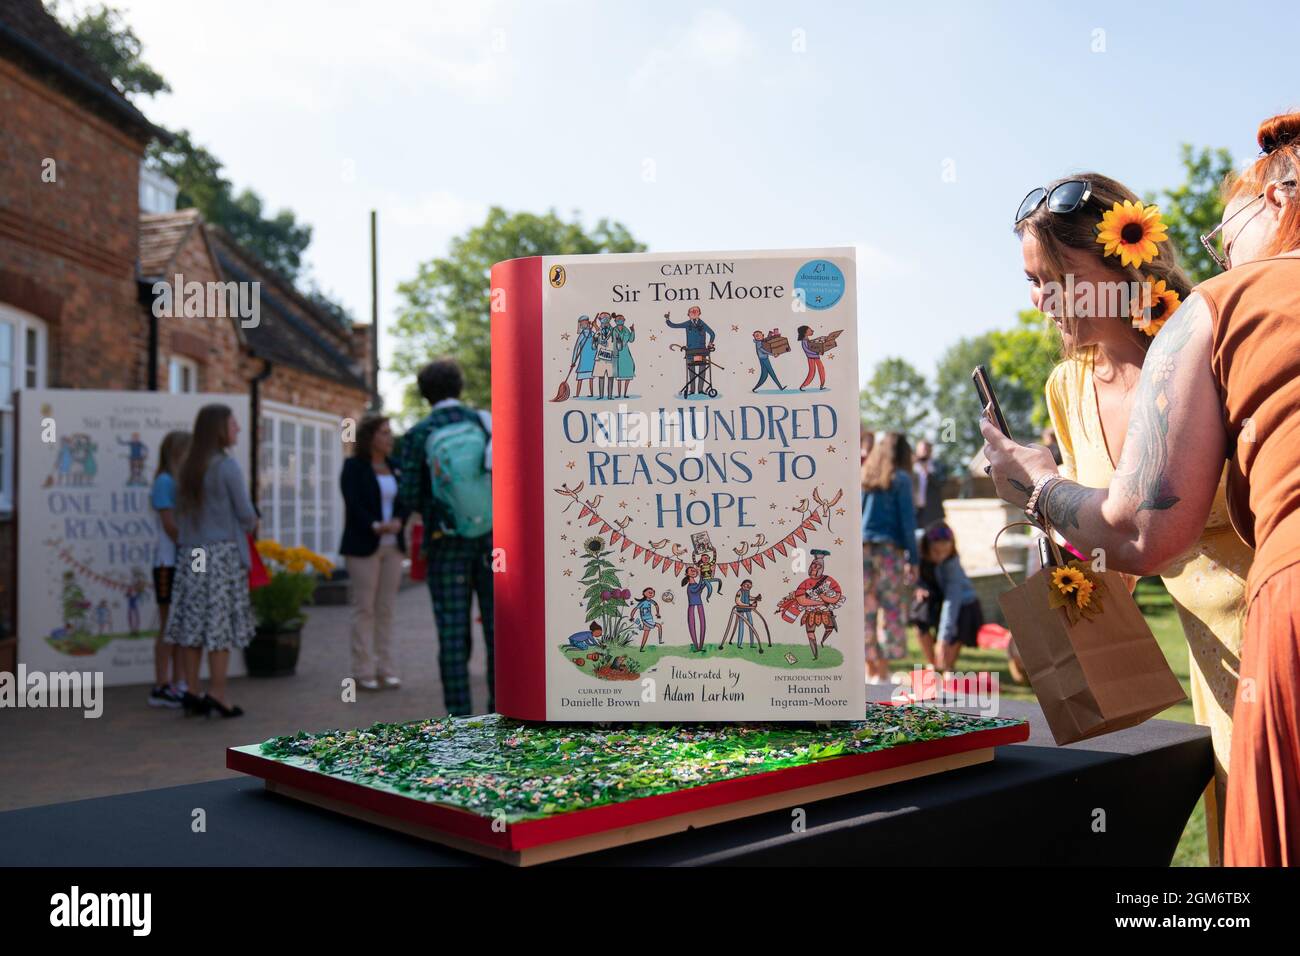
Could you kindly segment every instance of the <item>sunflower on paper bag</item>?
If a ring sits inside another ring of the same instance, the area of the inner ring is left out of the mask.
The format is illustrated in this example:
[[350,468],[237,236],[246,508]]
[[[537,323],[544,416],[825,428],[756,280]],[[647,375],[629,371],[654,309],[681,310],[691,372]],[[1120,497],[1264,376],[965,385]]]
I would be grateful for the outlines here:
[[1156,205],[1147,205],[1126,200],[1122,202],[1115,202],[1112,209],[1106,212],[1098,226],[1097,242],[1104,245],[1104,256],[1118,255],[1123,266],[1140,267],[1150,262],[1160,254],[1157,244],[1168,240],[1167,228]]
[[1101,578],[1090,569],[1088,562],[1074,559],[1063,566],[1051,569],[1048,592],[1050,608],[1064,608],[1071,624],[1077,624],[1080,618],[1091,619],[1101,612],[1104,584]]

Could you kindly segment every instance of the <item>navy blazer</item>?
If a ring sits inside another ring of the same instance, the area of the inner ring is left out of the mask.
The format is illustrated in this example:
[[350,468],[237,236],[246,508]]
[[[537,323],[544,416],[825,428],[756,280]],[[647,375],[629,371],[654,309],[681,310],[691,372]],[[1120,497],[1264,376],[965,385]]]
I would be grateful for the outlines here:
[[[340,490],[344,499],[345,511],[343,534],[339,551],[340,555],[364,557],[374,554],[379,546],[380,537],[372,529],[372,524],[383,520],[381,494],[377,475],[370,460],[350,456],[344,463],[340,479]],[[403,526],[396,536],[398,550],[405,554],[405,524],[410,512],[399,497],[393,503],[393,517],[401,520]],[[390,458],[387,464],[396,479],[400,473]]]

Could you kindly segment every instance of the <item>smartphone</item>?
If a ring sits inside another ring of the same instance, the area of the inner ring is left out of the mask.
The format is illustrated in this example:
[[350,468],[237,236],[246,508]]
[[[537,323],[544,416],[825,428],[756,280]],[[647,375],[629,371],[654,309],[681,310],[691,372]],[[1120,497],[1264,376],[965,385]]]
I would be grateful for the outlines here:
[[1047,537],[1044,535],[1039,537],[1037,543],[1040,566],[1044,568],[1048,568],[1056,566],[1057,562],[1051,545]]
[[985,366],[981,365],[972,371],[972,379],[980,398],[981,408],[991,407],[994,422],[1002,433],[1010,440],[1012,436],[994,391],[990,376]]

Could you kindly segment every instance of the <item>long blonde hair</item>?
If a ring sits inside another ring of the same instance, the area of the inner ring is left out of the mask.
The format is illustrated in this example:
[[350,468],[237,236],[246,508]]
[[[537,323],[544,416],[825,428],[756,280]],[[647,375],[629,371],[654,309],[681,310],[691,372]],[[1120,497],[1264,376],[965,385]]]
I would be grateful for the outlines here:
[[898,432],[888,432],[878,436],[872,449],[862,466],[861,474],[863,491],[886,491],[891,487],[896,472],[901,470],[910,474],[913,462],[912,448],[904,435]]
[[176,478],[188,450],[191,439],[190,431],[175,430],[167,433],[160,444],[157,469],[155,473],[155,479],[165,472]]

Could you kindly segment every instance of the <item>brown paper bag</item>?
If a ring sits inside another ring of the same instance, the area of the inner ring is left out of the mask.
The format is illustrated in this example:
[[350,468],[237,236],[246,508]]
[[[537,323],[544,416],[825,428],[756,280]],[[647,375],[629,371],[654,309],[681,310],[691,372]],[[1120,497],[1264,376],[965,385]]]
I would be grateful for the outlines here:
[[1045,568],[998,598],[1043,713],[1058,745],[1076,742],[1136,725],[1186,698],[1120,572],[1091,572],[1100,582],[1105,595],[1100,611],[1091,618],[1080,616],[1072,623],[1065,608],[1049,606],[1052,568]]

